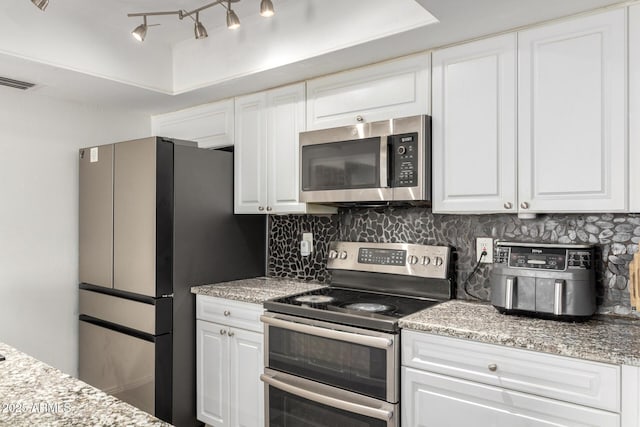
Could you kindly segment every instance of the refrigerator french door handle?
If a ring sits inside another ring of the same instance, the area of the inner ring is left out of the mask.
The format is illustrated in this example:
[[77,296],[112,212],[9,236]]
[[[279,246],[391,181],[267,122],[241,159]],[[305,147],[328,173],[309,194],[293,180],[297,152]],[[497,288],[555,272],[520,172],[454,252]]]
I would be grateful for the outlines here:
[[267,384],[291,394],[313,401],[320,404],[357,414],[389,422],[388,421],[392,419],[394,415],[393,411],[375,408],[352,402],[346,400],[344,396],[338,397],[333,397],[318,393],[312,390],[304,389],[277,379],[269,375],[261,374],[260,379]]
[[260,319],[263,323],[276,327],[284,329],[325,338],[348,342],[365,346],[382,349],[387,349],[393,346],[394,340],[391,338],[376,337],[323,328],[284,320],[266,316],[261,316]]

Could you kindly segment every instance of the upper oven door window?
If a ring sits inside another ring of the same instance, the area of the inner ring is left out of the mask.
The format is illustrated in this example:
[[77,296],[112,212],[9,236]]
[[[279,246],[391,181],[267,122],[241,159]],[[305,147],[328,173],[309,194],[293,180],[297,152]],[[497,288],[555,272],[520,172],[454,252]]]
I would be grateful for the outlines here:
[[[397,356],[394,335],[384,338],[355,334],[296,323],[275,320],[279,325],[270,324],[267,331],[268,366],[272,369],[391,402],[397,401],[397,392],[395,366]],[[289,323],[295,330],[290,329],[279,323]]]
[[343,190],[387,187],[386,140],[383,148],[381,144],[381,137],[370,138],[338,142],[305,145],[301,146],[302,156],[302,191]]

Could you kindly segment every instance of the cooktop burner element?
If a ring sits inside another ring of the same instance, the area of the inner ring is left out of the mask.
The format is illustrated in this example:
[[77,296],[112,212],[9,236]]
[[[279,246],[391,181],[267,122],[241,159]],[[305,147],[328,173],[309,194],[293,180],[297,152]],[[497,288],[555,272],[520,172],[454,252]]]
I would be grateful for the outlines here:
[[394,307],[389,305],[376,303],[353,303],[343,306],[348,309],[369,312],[384,312],[389,311],[394,309]]
[[331,286],[305,293],[266,301],[263,306],[269,311],[317,320],[377,330],[394,332],[398,331],[398,319],[454,297],[454,286],[450,273],[451,248],[444,246],[434,246],[394,243],[334,242],[329,247],[327,267],[333,273]]
[[335,299],[333,297],[325,295],[303,295],[295,298],[295,301],[302,303],[321,304],[326,304],[331,302]]

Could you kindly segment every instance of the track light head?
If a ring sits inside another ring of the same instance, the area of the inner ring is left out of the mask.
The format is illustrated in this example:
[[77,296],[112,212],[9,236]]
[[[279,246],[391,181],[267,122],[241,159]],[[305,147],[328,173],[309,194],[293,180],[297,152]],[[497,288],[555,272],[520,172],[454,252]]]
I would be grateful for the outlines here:
[[146,36],[147,30],[148,28],[146,16],[143,17],[144,22],[133,30],[131,34],[132,34],[133,38],[137,40],[139,42],[143,42]]
[[196,39],[203,39],[208,37],[208,34],[204,26],[199,20],[199,13],[196,13],[196,17],[194,27],[194,34]]
[[47,8],[49,1],[50,0],[31,0],[33,4],[41,10],[43,11]]
[[231,5],[229,1],[228,3],[226,21],[227,19],[227,27],[230,29],[236,29],[240,27],[240,21],[238,17],[235,12],[231,9]]
[[260,15],[264,17],[272,17],[274,14],[274,10],[273,5],[271,0],[262,0],[260,6]]

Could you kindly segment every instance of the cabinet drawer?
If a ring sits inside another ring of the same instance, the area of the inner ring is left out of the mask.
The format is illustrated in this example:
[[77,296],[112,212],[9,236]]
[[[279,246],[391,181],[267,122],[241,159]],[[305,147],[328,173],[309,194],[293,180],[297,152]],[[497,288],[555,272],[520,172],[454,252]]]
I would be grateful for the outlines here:
[[204,295],[197,295],[196,302],[196,318],[207,321],[219,323],[230,326],[257,332],[262,332],[262,325],[259,318],[263,311],[262,305],[206,296]]
[[410,331],[402,331],[402,365],[450,376],[561,400],[616,412],[620,412],[620,368],[617,366],[540,353],[536,352]]
[[509,390],[501,388],[444,376],[402,367],[403,401],[401,418],[403,427],[424,426],[465,426],[472,425],[476,427],[500,426],[517,427],[620,427],[620,415],[614,413]]

